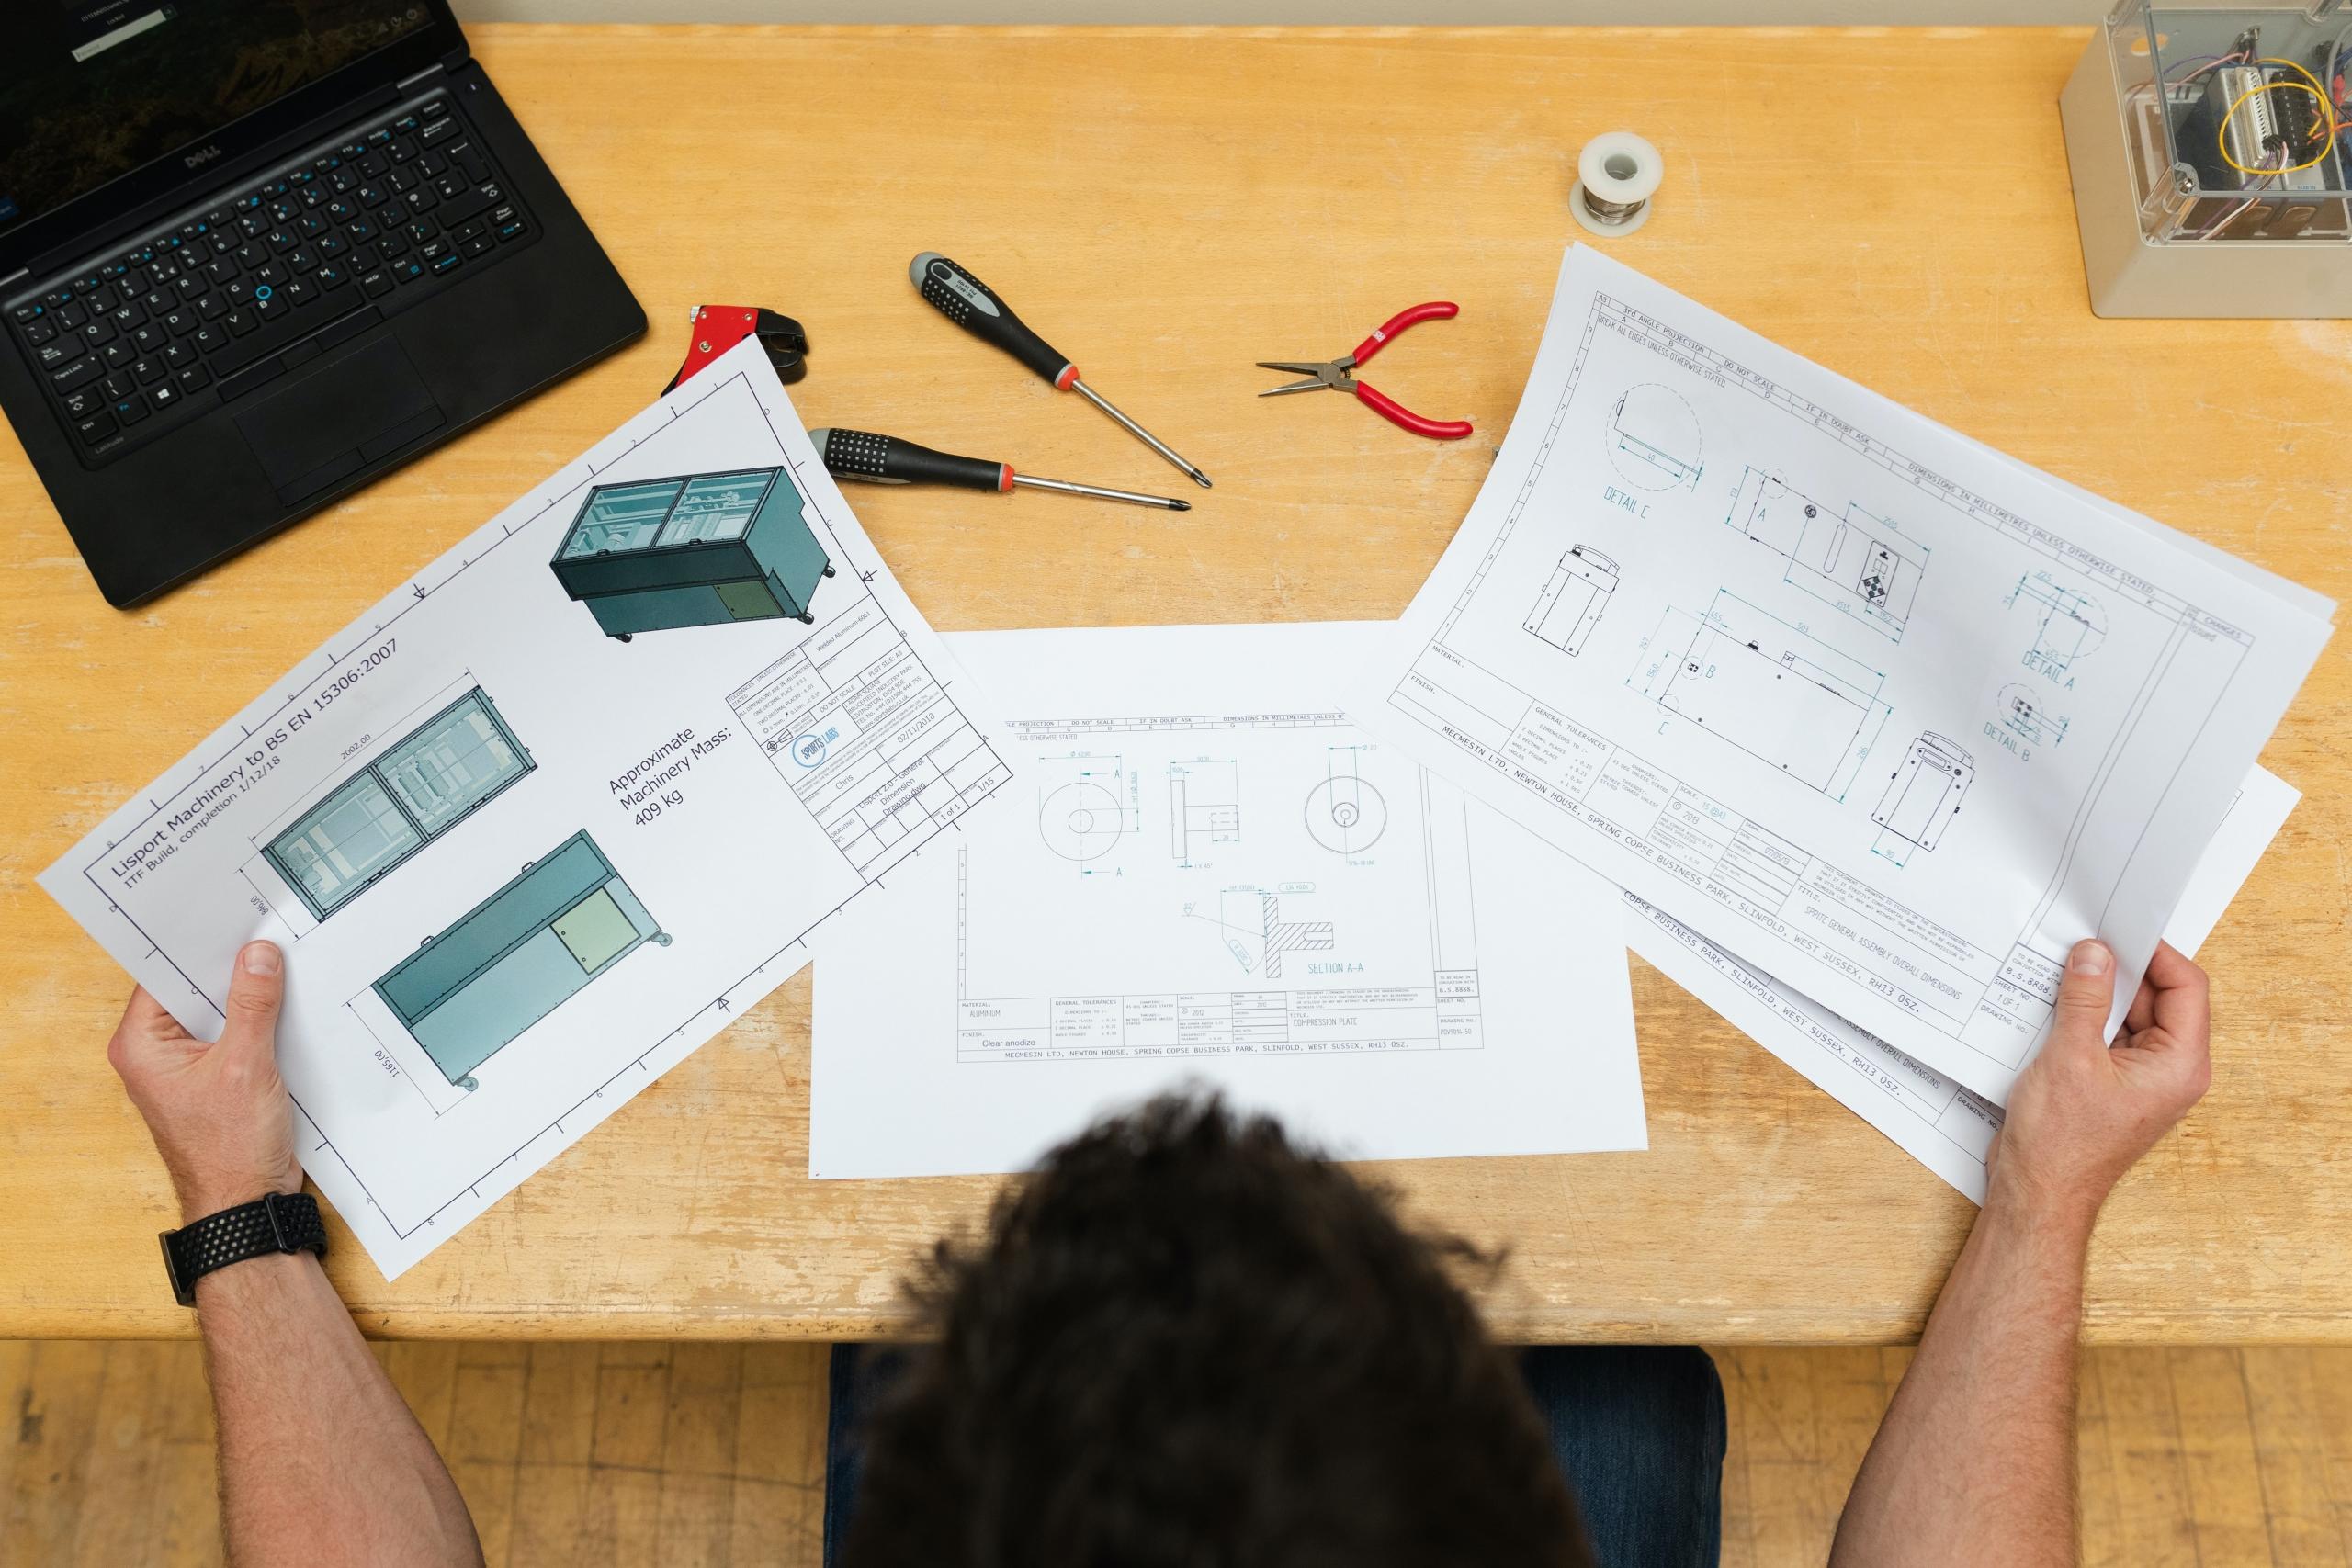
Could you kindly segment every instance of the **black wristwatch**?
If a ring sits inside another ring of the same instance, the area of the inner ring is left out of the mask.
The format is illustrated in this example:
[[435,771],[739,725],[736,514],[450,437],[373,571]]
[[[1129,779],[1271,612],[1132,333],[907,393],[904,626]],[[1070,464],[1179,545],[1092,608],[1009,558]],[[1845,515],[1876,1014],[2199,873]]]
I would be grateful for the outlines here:
[[194,1284],[202,1275],[249,1258],[309,1249],[322,1258],[327,1250],[326,1235],[317,1201],[308,1193],[271,1193],[255,1201],[214,1213],[175,1231],[162,1232],[160,1237],[168,1277],[178,1305],[194,1306]]

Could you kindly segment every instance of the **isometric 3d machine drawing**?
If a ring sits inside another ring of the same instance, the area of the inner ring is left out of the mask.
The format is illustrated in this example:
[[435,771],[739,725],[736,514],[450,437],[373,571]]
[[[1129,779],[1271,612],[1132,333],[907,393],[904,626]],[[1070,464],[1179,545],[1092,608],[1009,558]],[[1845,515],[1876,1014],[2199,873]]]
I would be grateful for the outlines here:
[[435,936],[373,984],[374,991],[453,1085],[471,1090],[477,1068],[602,974],[648,942],[666,946],[672,942],[584,829],[574,834]]
[[769,468],[597,486],[589,491],[550,564],[569,596],[586,604],[605,634],[625,642],[639,632],[793,616],[813,622],[810,606],[817,586],[835,570],[805,517],[801,495],[783,468]]
[[263,855],[315,917],[322,919],[532,771],[536,763],[478,685],[410,730],[262,847]]

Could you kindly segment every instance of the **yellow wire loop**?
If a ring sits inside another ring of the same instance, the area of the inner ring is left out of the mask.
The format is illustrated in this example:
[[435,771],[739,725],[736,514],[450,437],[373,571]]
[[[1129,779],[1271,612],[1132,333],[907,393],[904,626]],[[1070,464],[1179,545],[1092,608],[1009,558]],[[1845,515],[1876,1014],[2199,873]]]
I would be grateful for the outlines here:
[[[2222,158],[2231,168],[2248,175],[2270,175],[2312,168],[2325,160],[2333,144],[2335,126],[2334,105],[2306,70],[2291,62],[2266,60],[2262,62],[2288,64],[2305,76],[2309,83],[2280,79],[2249,87],[2238,95],[2221,118],[2215,140]],[[2251,167],[2237,161],[2227,145],[2227,130],[2238,109],[2251,97],[2282,89],[2293,89],[2310,93],[2320,104],[2324,132],[2316,153],[2302,163],[2277,167]]]

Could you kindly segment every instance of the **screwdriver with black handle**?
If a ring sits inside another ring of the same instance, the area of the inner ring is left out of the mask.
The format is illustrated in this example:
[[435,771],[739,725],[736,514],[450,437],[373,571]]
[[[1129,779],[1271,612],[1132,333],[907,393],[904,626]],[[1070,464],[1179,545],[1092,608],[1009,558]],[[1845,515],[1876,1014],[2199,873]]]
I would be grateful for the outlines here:
[[887,484],[933,484],[1006,493],[1017,487],[1035,488],[1180,512],[1192,510],[1189,502],[1016,473],[1009,464],[940,452],[897,437],[850,429],[819,427],[808,434],[829,472],[837,479]]
[[934,251],[919,254],[910,265],[910,276],[924,299],[954,322],[1011,355],[1058,389],[1076,391],[1204,489],[1212,486],[1208,477],[1084,382],[1076,366],[1021,321],[1007,304],[967,268]]

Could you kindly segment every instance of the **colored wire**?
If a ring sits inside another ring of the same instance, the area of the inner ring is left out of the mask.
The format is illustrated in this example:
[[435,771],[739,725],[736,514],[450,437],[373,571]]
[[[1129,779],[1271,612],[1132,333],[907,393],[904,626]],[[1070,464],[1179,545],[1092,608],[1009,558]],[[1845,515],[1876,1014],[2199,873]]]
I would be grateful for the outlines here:
[[[2203,229],[2188,237],[2192,241],[2200,241],[2212,237],[2231,225],[2245,212],[2257,203],[2259,193],[2250,195]],[[2282,171],[2275,169],[2247,171],[2263,174],[2265,186]]]
[[[2216,145],[2223,161],[2230,168],[2247,175],[2291,173],[2313,167],[2325,159],[2335,126],[2335,107],[2307,71],[2301,72],[2311,83],[2276,80],[2247,87],[2233,99],[2222,117],[2216,130]],[[2306,161],[2272,169],[2246,165],[2237,161],[2227,146],[2228,127],[2242,106],[2254,96],[2289,88],[2311,93],[2321,105],[2329,135],[2320,138],[2320,151]]]
[[2329,83],[2335,105],[2333,137],[2344,134],[2346,130],[2352,130],[2352,123],[2347,123],[2341,112],[2346,87],[2345,69],[2347,57],[2352,57],[2352,26],[2347,26],[2339,35],[2330,52]]
[[[2218,56],[2203,57],[2171,67],[2165,73],[2165,79],[2172,86],[2183,85],[2220,65],[2245,59],[2243,51]],[[2199,67],[2189,75],[2174,81],[2169,73],[2193,64]]]
[[[2309,69],[2292,60],[2277,57],[2260,57],[2254,63],[2284,66],[2299,73],[2320,101],[2325,112],[2326,124],[2317,131],[2317,139],[2321,151],[2311,162],[2293,167],[2298,168],[2310,167],[2324,160],[2333,139],[2346,129],[2335,98]],[[2272,85],[2290,85],[2294,84],[2278,83]]]
[[2324,105],[2329,101],[2317,78],[2308,68],[2293,61],[2277,57],[2259,57],[2254,63],[2281,65],[2292,70],[2301,76],[2312,91],[2320,96]]

